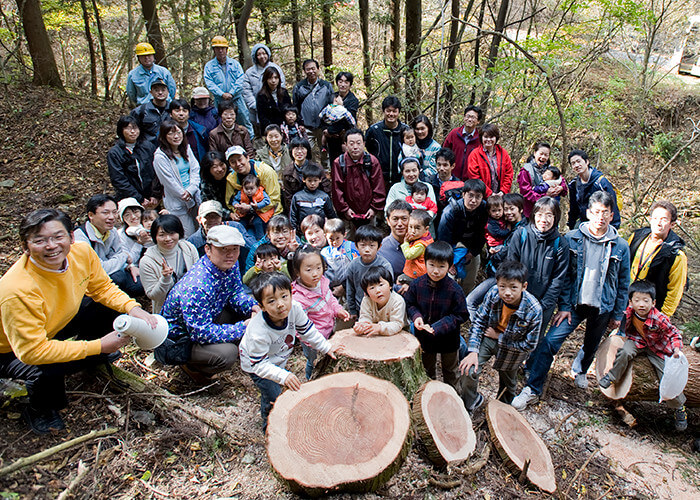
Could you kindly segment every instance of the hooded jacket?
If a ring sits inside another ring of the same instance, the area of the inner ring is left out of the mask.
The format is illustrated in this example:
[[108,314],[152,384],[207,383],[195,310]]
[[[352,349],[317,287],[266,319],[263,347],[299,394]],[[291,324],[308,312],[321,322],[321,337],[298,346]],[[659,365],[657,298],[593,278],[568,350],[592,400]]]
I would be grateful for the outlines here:
[[132,197],[142,204],[144,199],[154,196],[152,192],[152,185],[155,174],[153,167],[153,157],[155,149],[151,141],[138,141],[131,152],[127,149],[124,139],[118,139],[115,144],[107,153],[107,161],[110,179],[118,199]]
[[218,112],[215,107],[210,105],[205,108],[199,108],[196,106],[192,106],[190,110],[190,120],[204,127],[207,134],[219,125],[220,121],[218,114]]
[[[470,154],[468,160],[468,173],[467,177],[470,179],[480,179],[486,184],[486,193],[485,198],[488,198],[493,192],[491,187],[492,183],[490,164],[486,152],[482,146],[474,149]],[[496,163],[496,169],[499,185],[499,190],[503,193],[509,193],[511,189],[513,177],[513,169],[511,159],[506,150],[496,143],[495,147]]]
[[591,172],[589,180],[584,184],[577,175],[569,184],[569,189],[570,205],[568,222],[567,224],[570,229],[574,229],[578,221],[584,222],[588,221],[586,214],[590,197],[596,191],[603,190],[609,193],[613,199],[613,218],[611,225],[619,229],[621,221],[620,214],[618,209],[616,192],[609,180],[604,176],[602,172],[595,168],[591,168]]
[[473,211],[467,212],[463,199],[451,199],[444,211],[440,220],[438,231],[438,240],[442,240],[450,243],[453,247],[461,242],[473,256],[479,255],[485,243],[485,229],[487,218],[486,202],[482,201],[480,205]]
[[294,86],[292,96],[293,103],[299,110],[299,115],[304,126],[308,129],[316,129],[321,127],[321,120],[319,114],[323,108],[332,103],[333,88],[331,83],[319,77],[313,85],[308,82],[308,79],[303,79]]
[[[253,123],[258,123],[257,112],[257,107],[256,98],[262,86],[262,75],[265,69],[269,66],[275,67],[280,73],[280,86],[286,88],[285,76],[283,71],[280,66],[271,61],[271,52],[268,46],[261,43],[254,45],[251,51],[251,58],[254,64],[245,71],[245,76],[243,84],[243,98],[250,113],[250,118]],[[264,48],[268,55],[268,63],[262,67],[257,64],[255,55],[260,48]]]
[[[535,204],[540,198],[545,197],[547,193],[541,194],[534,191],[534,187],[543,183],[542,173],[549,164],[541,168],[537,165],[536,161],[533,159],[523,165],[519,172],[517,177],[520,193],[524,197],[523,210],[523,216],[528,219]],[[564,176],[562,175],[560,184],[563,189],[560,196],[566,196],[568,192],[568,187]]]
[[364,160],[364,154],[358,161],[354,161],[348,153],[344,153],[346,167],[344,172],[340,165],[341,156],[334,161],[331,171],[332,183],[332,194],[333,204],[339,214],[346,218],[350,218],[348,214],[350,209],[357,214],[363,215],[371,208],[376,214],[383,210],[385,205],[386,193],[381,167],[376,157],[370,155],[371,167],[369,174],[365,171]]
[[388,128],[383,120],[372,125],[367,131],[365,137],[366,147],[367,151],[378,159],[381,166],[386,186],[390,187],[394,184],[402,179],[401,171],[398,158],[401,152],[402,136],[402,131],[409,126],[399,121],[397,126],[393,129]]

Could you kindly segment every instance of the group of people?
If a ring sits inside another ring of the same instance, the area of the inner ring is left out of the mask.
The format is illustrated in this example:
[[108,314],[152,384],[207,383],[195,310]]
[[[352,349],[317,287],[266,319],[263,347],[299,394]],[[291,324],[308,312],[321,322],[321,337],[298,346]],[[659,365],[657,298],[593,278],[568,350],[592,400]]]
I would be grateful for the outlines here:
[[[664,355],[678,356],[683,342],[670,320],[680,302],[688,273],[683,241],[673,230],[677,209],[668,201],[655,201],[650,210],[650,227],[638,229],[626,240],[619,235],[621,201],[614,186],[582,150],[572,150],[567,157],[574,178],[568,182],[550,162],[551,145],[539,141],[517,173],[518,193],[513,192],[514,167],[495,123],[484,123],[481,108],[467,106],[462,124],[450,132],[441,146],[434,138],[430,118],[420,114],[409,126],[400,121],[401,101],[392,95],[382,101],[383,120],[362,131],[355,120],[359,103],[352,92],[353,74],[341,71],[336,77],[337,91],[319,75],[319,64],[310,58],[302,63],[306,77],[287,93],[284,75],[265,44],[252,47],[253,66],[246,71],[227,54],[228,42],[220,35],[211,40],[215,57],[204,66],[203,86],[194,89],[190,103],[179,97],[170,72],[154,63],[150,44],[136,46],[140,66],[130,73],[126,92],[138,107],[117,121],[117,141],[106,155],[115,195],[97,194],[87,201],[85,223],[76,226],[62,211],[37,209],[19,225],[24,254],[0,280],[0,376],[26,380],[30,403],[23,414],[34,432],[45,433],[65,426],[58,412],[67,404],[63,376],[92,364],[112,361],[128,340],[111,331],[111,321],[119,311],[157,324],[133,299],[145,296],[169,324],[168,338],[154,353],[160,363],[179,366],[193,383],[209,384],[214,376],[239,364],[260,390],[263,430],[271,407],[284,386],[297,391],[302,381],[285,367],[298,336],[307,361],[305,376],[310,379],[318,353],[333,356],[344,349],[329,342],[339,320],[361,335],[393,335],[407,329],[419,340],[426,374],[435,379],[438,354],[443,380],[457,389],[470,413],[484,404],[478,378],[490,357],[499,375],[498,398],[521,410],[539,399],[556,352],[579,324],[586,322],[584,341],[571,367],[575,385],[583,389],[598,345],[608,328],[616,328],[629,339],[600,386],[615,384],[634,355],[649,355],[661,377]],[[671,401],[677,430],[688,426],[683,395]],[[559,234],[561,196],[570,199],[567,234]],[[525,370],[525,387],[518,393],[518,370]],[[255,151],[256,131],[265,144]],[[466,322],[471,326],[465,338],[459,331]]]

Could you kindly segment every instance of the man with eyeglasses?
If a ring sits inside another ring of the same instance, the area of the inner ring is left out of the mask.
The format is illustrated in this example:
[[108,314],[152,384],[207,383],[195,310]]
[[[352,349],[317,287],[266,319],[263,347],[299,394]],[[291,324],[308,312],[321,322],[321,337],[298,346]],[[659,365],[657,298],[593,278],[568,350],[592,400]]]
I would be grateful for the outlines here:
[[619,328],[628,300],[627,295],[630,278],[630,254],[628,244],[611,224],[614,214],[614,199],[605,191],[597,191],[590,196],[587,212],[587,221],[580,224],[578,228],[566,234],[571,253],[568,276],[569,289],[564,289],[559,300],[559,310],[553,319],[553,325],[531,356],[531,369],[527,383],[520,394],[510,403],[519,411],[538,400],[555,356],[568,336],[585,320],[586,327],[583,345],[574,361],[572,369],[576,386],[585,390],[588,385],[586,374],[594,358],[597,347],[607,328]]
[[122,243],[120,235],[114,228],[119,215],[116,201],[112,196],[105,194],[99,194],[89,198],[86,209],[88,221],[74,230],[75,241],[82,241],[90,244],[97,254],[105,271],[119,288],[134,298],[145,294],[140,280],[138,266],[134,264],[128,252]]
[[19,234],[24,254],[0,280],[0,377],[25,380],[30,405],[22,413],[34,433],[43,434],[64,429],[65,425],[58,411],[68,405],[64,382],[64,376],[110,360],[108,354],[115,353],[131,340],[111,330],[118,311],[145,320],[155,329],[156,320],[113,283],[102,267],[97,255],[84,243],[75,243],[71,234],[72,222],[65,213],[52,209],[43,209],[32,212],[20,222]]

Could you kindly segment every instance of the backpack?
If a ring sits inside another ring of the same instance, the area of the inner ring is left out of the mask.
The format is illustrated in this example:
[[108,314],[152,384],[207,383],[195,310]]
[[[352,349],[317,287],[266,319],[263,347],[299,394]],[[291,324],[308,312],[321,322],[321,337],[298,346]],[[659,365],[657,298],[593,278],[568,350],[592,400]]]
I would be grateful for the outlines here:
[[[368,178],[371,179],[371,174],[372,166],[371,155],[365,151],[363,154],[363,165],[364,171]],[[339,164],[343,177],[345,177],[347,168],[345,158],[345,152],[339,156]]]
[[464,182],[460,180],[456,180],[454,181],[449,181],[443,182],[441,186],[440,185],[439,200],[440,202],[445,205],[452,199],[458,199],[462,197],[462,189],[464,185]]
[[84,233],[90,244],[93,249],[94,251],[96,247],[96,242],[90,239],[88,235],[87,228],[87,226],[86,228],[88,222],[87,221],[81,225],[77,226],[74,231],[80,230]]
[[[618,211],[618,213],[622,214],[623,205],[621,192],[619,190],[609,179],[607,179],[611,186],[616,196],[616,200]],[[605,190],[602,184],[601,180],[606,176],[602,175],[594,182],[594,187],[598,190]]]
[[[555,253],[556,254],[559,248],[560,241],[561,235],[558,235],[556,239],[554,240],[553,249]],[[521,246],[525,243],[527,235],[526,234],[527,231],[524,229],[521,233]]]

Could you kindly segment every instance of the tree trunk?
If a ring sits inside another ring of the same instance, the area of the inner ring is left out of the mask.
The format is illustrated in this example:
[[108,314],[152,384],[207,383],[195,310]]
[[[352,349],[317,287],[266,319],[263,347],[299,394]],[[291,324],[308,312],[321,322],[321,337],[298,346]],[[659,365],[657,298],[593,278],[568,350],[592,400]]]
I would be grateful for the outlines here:
[[248,35],[247,26],[253,7],[253,0],[246,0],[236,22],[236,35],[238,44],[238,48],[240,57],[240,61],[244,69],[249,68],[253,64],[250,52],[250,47],[248,41]]
[[295,493],[313,496],[348,491],[359,493],[374,491],[398,471],[410,448],[411,436],[411,419],[407,400],[393,384],[359,372],[333,374],[305,384],[297,391],[285,391],[276,401],[269,415],[267,431],[267,450],[269,462],[280,480]]
[[167,59],[157,11],[156,0],[141,0],[142,11],[146,24],[148,42],[154,47],[155,53],[155,59],[156,63],[167,68],[168,64]]
[[[365,95],[370,95],[372,83],[371,80],[371,64],[369,30],[369,0],[358,0],[360,23],[362,40],[363,62],[363,79],[365,87]],[[372,106],[365,106],[366,119],[368,124],[374,123]]]
[[331,0],[321,0],[322,14],[322,25],[323,55],[325,75],[327,80],[333,82],[333,77],[332,67],[333,61],[332,32],[331,27]]
[[303,76],[301,65],[302,61],[301,50],[299,11],[298,0],[291,0],[290,4],[292,11],[292,32],[294,56],[294,68],[296,81],[302,80]]
[[390,46],[390,73],[392,80],[393,92],[397,95],[401,93],[401,86],[398,73],[399,63],[400,40],[401,14],[401,0],[391,0],[391,12],[392,36]]
[[407,68],[406,88],[407,106],[407,112],[406,119],[409,123],[419,113],[421,96],[420,81],[419,64],[421,49],[422,19],[422,4],[421,0],[406,0],[405,15],[406,23],[406,29],[405,40],[406,38],[405,56]]
[[269,16],[270,14],[268,10],[264,5],[260,5],[259,7],[261,14],[261,21],[263,28],[265,44],[269,47],[272,45],[271,39],[271,34],[270,21]]
[[440,381],[431,380],[425,384],[418,390],[413,398],[411,410],[414,427],[423,445],[428,459],[438,467],[444,467],[451,463],[468,459],[475,449],[476,445],[476,436],[472,426],[472,422],[462,400],[453,387]]
[[504,28],[509,6],[509,0],[501,0],[501,1],[494,31],[498,34],[493,35],[490,47],[487,66],[485,72],[486,88],[482,94],[480,105],[485,116],[486,115],[488,107],[491,92],[493,87],[490,81],[493,75],[493,70],[495,66],[499,48],[501,37],[498,33],[502,33]]
[[[133,49],[131,48],[135,46],[134,39],[134,28],[133,23],[132,4],[132,0],[126,0],[127,16],[127,44],[130,55]],[[129,57],[127,64],[127,69],[129,73],[133,68],[133,58]]]
[[33,70],[33,84],[38,85],[47,85],[62,90],[63,86],[43,19],[40,2],[39,0],[17,0],[18,9],[32,60]]
[[492,400],[487,404],[486,417],[492,441],[499,454],[511,471],[517,475],[528,465],[525,477],[534,485],[547,492],[552,493],[556,492],[556,476],[549,450],[538,434],[532,428],[524,417],[512,406],[496,400]]
[[[486,0],[482,0],[478,20],[478,27],[474,47],[474,65],[473,74],[475,78],[480,70],[480,63],[481,31],[483,27],[483,23],[485,12]],[[471,105],[475,103],[476,95],[477,83],[474,83],[472,87],[469,103]]]
[[96,1],[97,0],[92,0],[92,4],[95,16],[95,19],[98,32],[98,37],[100,45],[100,49],[102,54],[102,64],[104,87],[104,97],[105,101],[109,99],[109,81],[108,68],[107,55],[104,34],[102,28],[101,19]]
[[405,332],[390,336],[357,336],[352,329],[337,331],[330,340],[333,346],[343,344],[344,352],[338,355],[336,361],[327,356],[317,366],[315,377],[330,373],[352,371],[362,371],[394,383],[404,394],[409,400],[427,379],[422,363],[420,353],[420,345],[415,337]]
[[90,19],[85,0],[80,0],[83,17],[85,35],[89,50],[91,84],[91,92],[93,95],[97,95],[97,79],[96,56],[94,44],[90,28]]

